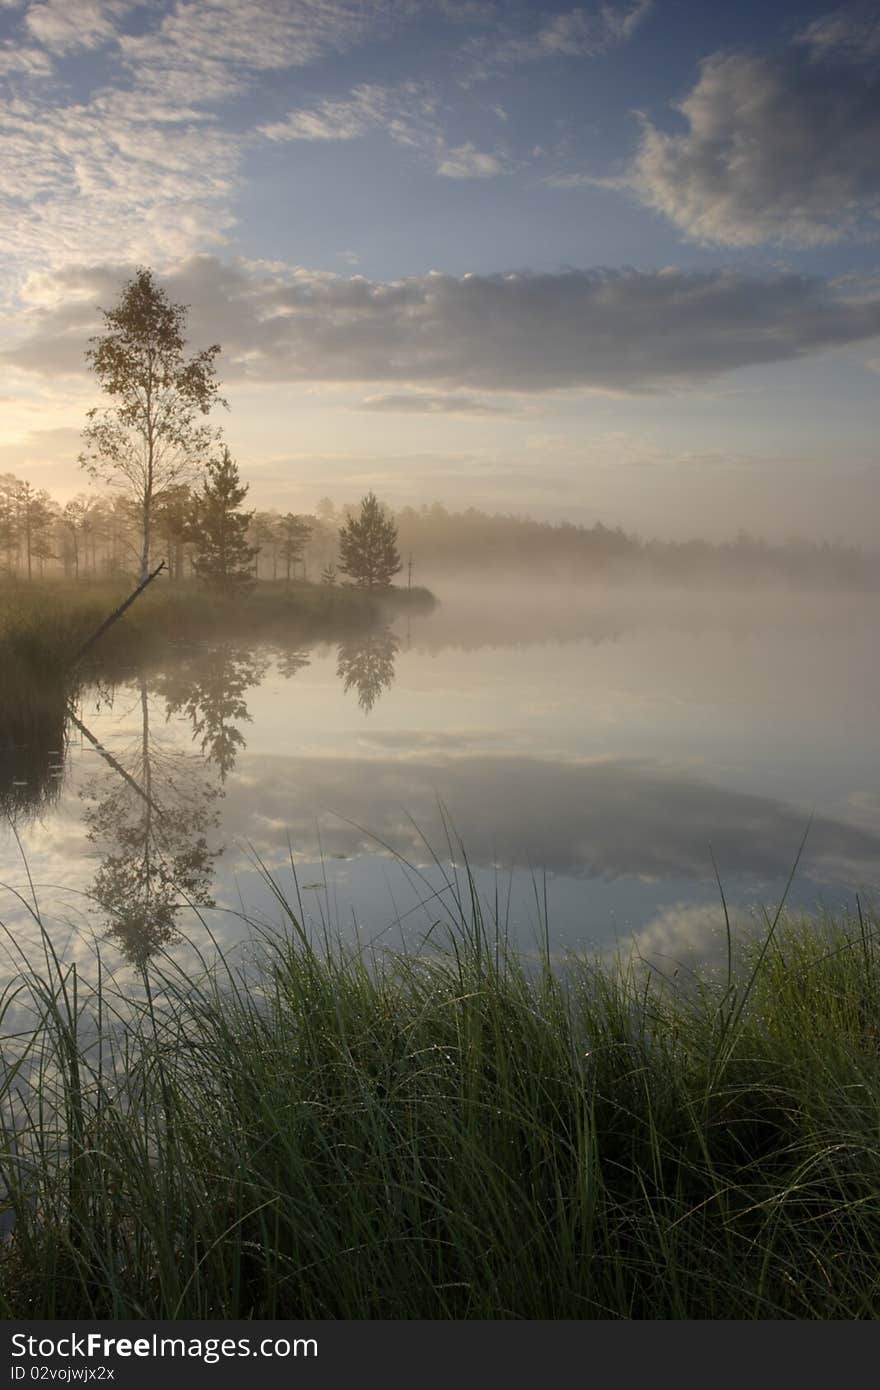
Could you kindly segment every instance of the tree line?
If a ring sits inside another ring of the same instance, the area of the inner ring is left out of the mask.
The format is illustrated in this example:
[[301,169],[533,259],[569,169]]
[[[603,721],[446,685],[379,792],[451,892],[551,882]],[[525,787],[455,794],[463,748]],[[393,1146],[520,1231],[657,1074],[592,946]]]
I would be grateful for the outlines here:
[[[337,505],[323,497],[314,513],[283,513],[276,509],[240,511],[247,490],[233,475],[230,459],[221,458],[217,467],[206,466],[207,488],[178,484],[157,499],[152,510],[151,555],[164,557],[171,581],[193,580],[210,573],[217,549],[234,536],[241,545],[238,554],[245,578],[273,581],[314,580],[328,585],[346,581],[348,564],[358,568],[358,527],[366,505],[368,541],[376,508],[388,522],[390,517],[371,494],[359,504]],[[0,574],[24,579],[63,575],[67,580],[113,578],[133,574],[139,564],[141,534],[136,507],[124,492],[81,493],[64,503],[12,473],[0,474]],[[352,581],[369,588],[371,574],[375,587],[384,576],[370,545],[365,546],[365,573]],[[377,560],[388,559],[387,569],[401,562],[390,553],[396,549],[393,520],[385,530]],[[354,545],[351,538],[352,522],[355,526]]]
[[[188,574],[227,594],[246,589],[260,576],[260,554],[270,552],[273,578],[278,578],[279,562],[289,583],[299,563],[306,567],[306,546],[319,529],[318,519],[296,514],[243,512],[247,488],[219,428],[206,421],[215,406],[227,404],[220,395],[215,365],[221,347],[217,343],[188,357],[185,352],[186,306],[172,303],[147,268],[142,268],[124,286],[117,306],[102,312],[105,332],[91,338],[85,357],[104,394],[104,404],[88,411],[79,463],[92,478],[116,489],[109,497],[90,498],[82,493],[60,508],[47,493],[10,475],[0,476],[0,546],[7,573],[43,574],[47,562],[59,561],[68,575],[97,569],[99,539],[105,574],[128,571],[136,557],[140,580],[146,580],[157,545],[162,549],[172,579]],[[338,570],[353,584],[369,589],[386,587],[401,567],[394,524],[371,491],[338,531],[333,559],[325,557],[322,582],[335,584]]]
[[[110,490],[90,495],[84,492],[63,503],[13,473],[0,473],[0,575],[31,578],[62,574],[67,578],[104,578],[132,574],[141,554],[138,510],[131,497],[123,491]],[[356,509],[348,505],[339,513],[327,497],[319,505],[317,514],[283,514],[277,509],[247,511],[243,530],[253,577],[274,580],[313,577],[329,569],[334,575],[338,567],[340,522],[346,524]],[[175,484],[154,499],[151,514],[151,550],[164,556],[172,579],[195,578],[199,572],[198,494],[189,484]],[[207,532],[224,527],[223,493],[235,512],[248,489],[242,487],[239,499],[228,466],[218,469],[214,490],[202,491],[201,503],[215,515],[207,518]]]

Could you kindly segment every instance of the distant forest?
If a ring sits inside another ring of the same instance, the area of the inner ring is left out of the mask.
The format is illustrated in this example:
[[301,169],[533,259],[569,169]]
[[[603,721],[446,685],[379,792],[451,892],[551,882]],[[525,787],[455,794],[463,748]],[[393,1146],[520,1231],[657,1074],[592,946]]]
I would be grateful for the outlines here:
[[880,554],[835,543],[817,543],[795,537],[777,545],[743,532],[730,542],[644,540],[598,522],[590,527],[565,522],[553,523],[506,515],[490,515],[474,509],[452,513],[437,503],[417,509],[407,507],[396,513],[399,546],[405,567],[410,552],[424,583],[451,571],[495,574],[516,573],[563,584],[578,584],[601,579],[685,583],[697,577],[718,582],[791,582],[799,585],[830,584],[865,589],[880,588]]
[[[427,584],[457,575],[467,578],[521,576],[540,582],[580,585],[603,580],[684,584],[696,579],[722,583],[782,583],[874,589],[880,586],[880,555],[851,546],[794,539],[775,544],[742,532],[730,542],[644,540],[598,522],[591,526],[547,522],[475,510],[451,511],[438,503],[389,512],[398,527],[398,543],[403,565],[397,584],[406,585],[412,560],[412,583]],[[138,521],[129,499],[122,493],[82,494],[64,504],[10,474],[0,474],[0,574],[22,578],[61,575],[71,578],[123,576],[137,571]],[[357,501],[339,506],[324,497],[312,514],[257,509],[249,513],[248,543],[255,548],[254,575],[263,580],[315,580],[339,562],[339,529],[358,508]],[[166,558],[172,581],[193,578],[193,546],[186,533],[191,499],[188,488],[179,486],[157,501],[154,523],[156,554]]]

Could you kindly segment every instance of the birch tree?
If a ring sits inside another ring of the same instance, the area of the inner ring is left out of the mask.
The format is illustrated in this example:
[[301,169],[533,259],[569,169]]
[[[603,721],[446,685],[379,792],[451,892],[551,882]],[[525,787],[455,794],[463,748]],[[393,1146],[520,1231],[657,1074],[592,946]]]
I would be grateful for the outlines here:
[[221,351],[217,343],[188,358],[184,356],[186,307],[172,302],[155,282],[151,270],[142,268],[125,284],[117,307],[102,311],[107,332],[93,338],[85,357],[111,403],[88,411],[80,463],[92,476],[125,489],[135,504],[139,520],[141,581],[149,574],[153,523],[157,501],[175,486],[196,480],[218,432],[200,421],[217,404],[226,404],[219,395],[213,360]]

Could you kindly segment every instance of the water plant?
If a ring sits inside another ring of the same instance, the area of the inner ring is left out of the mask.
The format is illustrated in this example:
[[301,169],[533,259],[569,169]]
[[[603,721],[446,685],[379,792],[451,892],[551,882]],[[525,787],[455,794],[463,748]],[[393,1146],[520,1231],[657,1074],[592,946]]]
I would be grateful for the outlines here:
[[263,869],[287,928],[277,933],[250,922],[260,967],[244,972],[218,952],[193,972],[166,954],[141,972],[138,991],[111,978],[100,958],[92,981],[57,955],[35,899],[27,900],[43,944],[38,965],[19,956],[19,977],[1,999],[4,1020],[28,1008],[32,1019],[4,1047],[0,1172],[15,1225],[0,1252],[0,1309],[5,1317],[630,1318],[874,1318],[880,1314],[880,960],[877,915],[860,907],[854,919],[771,917],[762,936],[733,941],[729,971],[660,974],[634,959],[529,962],[511,950],[478,894],[466,865],[453,879],[422,949],[386,953],[306,930],[293,876]]

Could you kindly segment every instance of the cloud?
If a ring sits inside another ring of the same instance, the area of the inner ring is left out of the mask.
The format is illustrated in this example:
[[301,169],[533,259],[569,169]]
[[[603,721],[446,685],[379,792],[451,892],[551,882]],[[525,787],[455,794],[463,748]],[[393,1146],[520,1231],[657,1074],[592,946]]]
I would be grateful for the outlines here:
[[289,113],[284,120],[263,125],[258,131],[271,141],[347,141],[364,137],[379,129],[397,144],[418,151],[432,160],[439,175],[452,178],[491,177],[504,171],[505,163],[501,156],[477,149],[471,142],[450,148],[437,125],[438,98],[429,85],[407,82],[394,87],[366,83],[355,87],[348,98],[325,100],[312,107],[300,108]]
[[[607,950],[607,955],[633,951],[640,957],[668,971],[678,962],[688,966],[697,960],[711,967],[721,966],[726,959],[727,941],[723,909],[718,904],[677,904],[664,909],[629,937],[624,936]],[[737,948],[745,938],[753,937],[763,924],[750,913],[735,908],[727,911]]]
[[544,18],[539,26],[524,34],[509,34],[504,37],[480,41],[471,45],[471,51],[477,59],[477,75],[486,77],[493,69],[563,57],[595,57],[618,45],[628,42],[653,7],[653,0],[637,0],[627,7],[606,4],[593,8],[579,7]]
[[[566,388],[632,392],[680,389],[741,367],[795,360],[824,349],[862,342],[880,335],[880,297],[823,280],[785,272],[757,275],[730,270],[701,271],[569,270],[552,273],[522,271],[458,277],[437,272],[390,282],[297,269],[274,273],[206,255],[192,257],[161,279],[172,299],[192,306],[189,335],[194,343],[220,342],[224,351],[221,370],[225,380],[312,382],[387,382],[450,389],[538,392]],[[119,295],[124,269],[74,266],[33,281],[26,336],[0,359],[41,374],[82,370],[86,338],[101,327],[96,305],[110,306]]]
[[872,62],[880,56],[880,14],[873,4],[863,4],[839,9],[810,23],[797,37],[796,41],[806,45],[815,60],[844,57],[850,61],[858,63]]
[[160,92],[169,100],[217,102],[243,91],[261,73],[306,66],[330,52],[341,52],[363,39],[378,24],[401,8],[394,0],[361,4],[354,0],[304,0],[282,4],[269,0],[191,0],[168,11],[156,30],[140,35],[125,35],[120,37],[121,56],[142,87]]
[[503,172],[503,164],[497,155],[478,150],[472,143],[468,142],[460,146],[448,149],[437,166],[437,173],[445,177],[460,179],[490,177]]
[[0,249],[10,268],[57,264],[79,259],[86,244],[97,260],[175,260],[194,249],[217,245],[231,224],[229,206],[238,168],[239,144],[235,137],[185,107],[175,112],[163,104],[118,92],[104,92],[87,103],[54,108],[38,100],[12,99],[0,108]]
[[396,86],[366,83],[355,86],[347,98],[326,99],[314,106],[294,110],[282,121],[269,123],[258,128],[260,133],[274,141],[344,141],[362,137],[375,129],[383,129],[395,140],[405,145],[434,140],[434,130],[425,125],[425,120],[433,116],[437,108],[437,98],[428,86],[414,82],[407,82]]
[[[575,189],[592,186],[608,186],[609,179],[582,172],[573,172],[565,174],[551,174],[544,177],[542,181],[546,186],[564,189]],[[613,181],[615,187],[619,187],[619,181]]]
[[876,21],[870,35],[858,35],[839,20],[818,22],[782,57],[743,52],[717,53],[703,61],[697,83],[677,108],[688,124],[686,134],[667,134],[644,118],[639,151],[626,177],[606,183],[632,189],[645,204],[666,215],[690,240],[745,247],[768,241],[810,246],[856,237],[874,237],[880,230],[880,85],[875,66],[854,64],[846,59],[876,42]]
[[52,71],[52,63],[46,53],[39,48],[18,46],[9,41],[4,41],[0,46],[0,75],[9,76],[16,74],[23,75],[31,78],[48,76]]
[[[52,73],[52,58],[104,47],[98,72],[105,84],[77,103],[41,88],[37,97],[0,100],[0,254],[4,255],[10,292],[18,269],[75,261],[87,244],[98,259],[165,261],[222,244],[234,221],[231,211],[241,155],[254,133],[224,129],[215,111],[250,89],[263,73],[296,68],[351,46],[408,11],[407,0],[292,0],[282,6],[271,0],[193,0],[167,7],[140,0],[42,0],[26,9],[21,26],[28,42],[0,47],[0,71],[42,81]],[[137,33],[127,22],[137,10]]]
[[[20,471],[26,471],[31,479],[35,471],[48,471],[59,465],[70,465],[75,461],[82,448],[82,438],[80,430],[63,426],[54,428],[31,430],[21,442],[0,444],[0,472],[10,472],[16,474]],[[85,479],[80,480],[85,487]]]
[[25,24],[30,36],[53,54],[59,55],[82,49],[94,49],[116,39],[119,34],[119,22],[137,7],[137,0],[42,0],[28,8],[25,18]]
[[420,392],[405,393],[384,393],[365,398],[356,408],[361,411],[406,414],[496,415],[517,413],[512,408],[489,402],[467,394],[443,394]]

